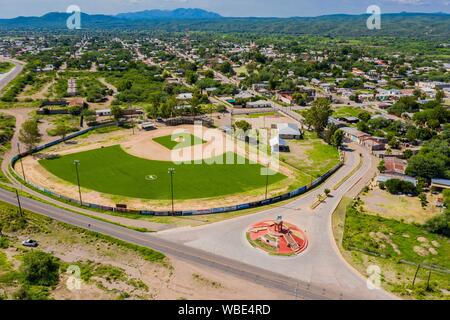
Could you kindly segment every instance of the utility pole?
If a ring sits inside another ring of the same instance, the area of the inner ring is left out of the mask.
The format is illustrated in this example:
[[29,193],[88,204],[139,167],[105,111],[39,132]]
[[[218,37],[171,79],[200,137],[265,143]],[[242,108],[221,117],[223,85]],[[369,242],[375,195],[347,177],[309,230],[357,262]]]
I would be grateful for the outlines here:
[[414,277],[412,284],[413,288],[414,287],[416,279],[418,273],[420,268],[420,263],[417,267]]
[[21,153],[20,147],[20,143],[18,141],[17,145],[20,161],[22,173],[25,183],[26,182],[26,178],[23,165]]
[[18,204],[19,210],[20,215],[23,217],[24,217],[23,211],[21,205],[19,194],[17,188],[15,191]]
[[173,180],[173,176],[175,172],[175,168],[169,168],[168,171],[169,175],[170,173],[171,190],[171,194],[172,212],[172,216],[174,216],[174,195]]
[[78,168],[80,164],[80,161],[78,160],[74,160],[74,163],[76,171],[77,180],[79,195],[80,204],[83,205],[82,198],[81,189],[80,185],[79,172]]
[[429,290],[429,287],[431,275],[432,270],[430,268],[427,281],[427,285],[426,289]]

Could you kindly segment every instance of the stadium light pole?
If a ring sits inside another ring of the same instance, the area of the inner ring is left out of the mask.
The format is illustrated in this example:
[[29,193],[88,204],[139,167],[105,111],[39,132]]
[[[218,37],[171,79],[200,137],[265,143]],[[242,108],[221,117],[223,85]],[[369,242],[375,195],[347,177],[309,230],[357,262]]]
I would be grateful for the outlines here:
[[266,183],[265,196],[265,200],[267,200],[268,196],[268,192],[269,176],[269,172],[270,160],[267,164],[266,171]]
[[80,164],[80,161],[78,160],[74,160],[74,163],[76,171],[77,181],[79,194],[80,204],[83,205],[82,198],[81,189],[80,185],[79,172],[78,168]]
[[20,144],[18,141],[17,146],[20,159],[21,168],[23,177],[25,182],[26,182],[26,178],[24,170],[22,158],[21,155]]
[[175,172],[175,168],[169,168],[168,171],[169,175],[170,173],[171,190],[171,194],[172,212],[172,216],[174,216],[174,195],[173,180],[173,176]]

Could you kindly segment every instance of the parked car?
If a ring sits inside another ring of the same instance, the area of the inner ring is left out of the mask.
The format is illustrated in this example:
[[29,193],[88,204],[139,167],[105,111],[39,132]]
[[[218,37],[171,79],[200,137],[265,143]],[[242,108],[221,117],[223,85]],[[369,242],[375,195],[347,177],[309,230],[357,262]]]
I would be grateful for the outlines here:
[[33,248],[38,246],[38,242],[35,240],[29,239],[22,241],[22,245],[26,247],[33,247]]

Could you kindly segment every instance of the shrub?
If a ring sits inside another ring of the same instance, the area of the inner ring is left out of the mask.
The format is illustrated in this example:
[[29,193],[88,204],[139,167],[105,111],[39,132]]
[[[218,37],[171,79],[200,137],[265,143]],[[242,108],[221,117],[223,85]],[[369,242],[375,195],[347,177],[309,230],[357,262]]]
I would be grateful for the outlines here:
[[57,284],[59,280],[59,270],[60,266],[59,262],[55,257],[50,254],[41,251],[35,250],[37,251],[31,251],[27,253],[23,256],[23,262],[21,267],[21,271],[23,272],[25,282],[31,285],[52,286]]
[[21,286],[13,295],[14,300],[48,300],[50,295],[49,291],[47,287],[37,286],[33,286],[23,285],[25,286]]
[[446,236],[450,236],[450,215],[448,214],[442,214],[429,219],[425,224],[425,228],[429,231],[435,233],[441,234]]
[[9,247],[9,240],[4,236],[0,236],[0,248],[5,249]]
[[410,182],[397,179],[391,179],[385,182],[386,189],[387,189],[389,193],[393,194],[404,193],[416,195],[417,193],[416,187],[415,187],[413,183]]

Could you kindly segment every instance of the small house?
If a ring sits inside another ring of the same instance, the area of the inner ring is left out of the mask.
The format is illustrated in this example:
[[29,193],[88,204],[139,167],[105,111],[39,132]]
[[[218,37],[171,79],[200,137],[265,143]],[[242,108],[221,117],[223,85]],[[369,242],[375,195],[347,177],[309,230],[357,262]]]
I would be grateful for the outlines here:
[[290,151],[289,146],[285,140],[279,136],[278,135],[272,138],[271,138],[269,142],[271,150],[272,153],[283,152],[288,152]]
[[278,133],[281,139],[301,139],[303,134],[302,133],[298,127],[298,125],[293,123],[278,123],[277,126]]
[[100,110],[95,110],[96,114],[96,116],[111,116],[112,114],[111,109],[98,109]]

